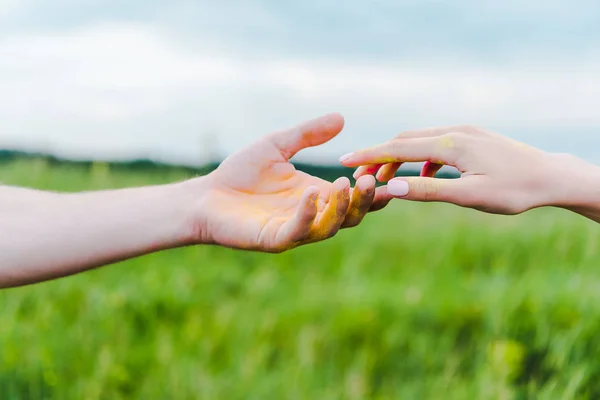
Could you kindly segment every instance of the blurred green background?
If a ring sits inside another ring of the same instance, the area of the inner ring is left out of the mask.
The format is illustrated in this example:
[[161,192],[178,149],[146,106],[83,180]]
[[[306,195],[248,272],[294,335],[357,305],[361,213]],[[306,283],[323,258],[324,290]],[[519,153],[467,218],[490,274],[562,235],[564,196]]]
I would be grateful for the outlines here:
[[[0,292],[0,399],[528,399],[600,399],[600,231],[594,223],[561,210],[543,209],[516,217],[493,216],[445,205],[395,202],[386,210],[370,215],[359,228],[342,232],[329,241],[273,256],[204,246],[167,251],[57,281]],[[100,163],[67,164],[49,158],[13,156],[0,163],[0,179],[5,183],[59,191],[77,191],[171,182],[195,175],[196,171],[143,164],[113,166]]]

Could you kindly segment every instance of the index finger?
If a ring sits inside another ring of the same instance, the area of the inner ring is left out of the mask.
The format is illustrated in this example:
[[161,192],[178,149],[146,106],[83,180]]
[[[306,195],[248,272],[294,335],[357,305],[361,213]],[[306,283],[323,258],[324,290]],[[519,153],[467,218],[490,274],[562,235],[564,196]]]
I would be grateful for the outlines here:
[[454,166],[456,161],[453,140],[447,135],[443,135],[438,137],[432,137],[401,139],[397,139],[380,145],[343,156],[340,161],[344,166],[351,167],[355,167],[368,164],[385,164],[397,162],[418,162],[429,161],[436,164],[442,164]]

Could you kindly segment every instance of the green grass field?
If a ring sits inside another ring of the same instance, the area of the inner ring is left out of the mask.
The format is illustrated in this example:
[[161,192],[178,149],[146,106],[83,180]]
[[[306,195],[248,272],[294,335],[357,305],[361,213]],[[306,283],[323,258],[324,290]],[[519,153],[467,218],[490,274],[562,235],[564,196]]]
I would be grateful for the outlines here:
[[[159,253],[62,280],[0,292],[0,399],[411,399],[600,399],[600,229],[592,222],[560,210],[537,210],[518,217],[492,216],[444,205],[396,202],[386,210],[369,216],[359,228],[342,232],[332,240],[279,255],[262,255],[206,246]],[[0,182],[47,189],[72,191],[168,182],[186,177],[182,172],[159,173],[112,172],[100,163],[90,170],[28,160],[0,165]]]

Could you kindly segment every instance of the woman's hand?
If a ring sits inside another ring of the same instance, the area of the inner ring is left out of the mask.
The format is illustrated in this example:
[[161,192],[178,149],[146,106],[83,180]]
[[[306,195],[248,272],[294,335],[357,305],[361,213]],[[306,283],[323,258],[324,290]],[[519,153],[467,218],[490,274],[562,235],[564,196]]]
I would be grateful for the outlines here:
[[[472,126],[458,126],[409,131],[384,144],[344,156],[340,160],[343,165],[350,167],[362,166],[355,172],[355,177],[361,177],[375,172],[379,181],[388,182],[388,193],[394,197],[418,201],[435,201],[446,202],[497,214],[518,214],[537,207],[546,206],[558,206],[574,210],[590,216],[589,212],[581,212],[581,208],[597,204],[600,197],[600,168],[570,155],[548,153],[494,133]],[[392,178],[403,162],[425,162],[420,177]],[[463,174],[459,179],[434,179],[435,174],[444,164],[455,167]]]
[[283,130],[269,135],[226,159],[217,170],[197,182],[206,189],[196,211],[199,237],[196,242],[213,243],[229,247],[270,252],[281,252],[305,244],[323,240],[334,236],[340,229],[359,225],[367,212],[383,208],[392,197],[387,195],[385,188],[375,189],[375,180],[371,175],[359,178],[354,189],[350,189],[350,181],[346,178],[341,178],[332,183],[296,170],[288,160],[302,149],[323,144],[337,135],[343,129],[344,119],[338,114],[331,114],[305,123],[293,129]]

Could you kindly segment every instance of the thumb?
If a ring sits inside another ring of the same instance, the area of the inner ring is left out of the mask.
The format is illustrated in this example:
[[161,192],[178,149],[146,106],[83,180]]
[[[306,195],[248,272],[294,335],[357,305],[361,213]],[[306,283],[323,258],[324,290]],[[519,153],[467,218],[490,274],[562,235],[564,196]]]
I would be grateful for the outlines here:
[[281,154],[288,160],[301,150],[310,147],[316,146],[324,143],[330,140],[340,133],[344,125],[344,119],[342,115],[338,113],[332,113],[303,123],[294,128],[276,132],[268,136],[267,140],[280,150]]
[[388,182],[387,187],[388,194],[393,197],[422,202],[445,202],[460,205],[464,204],[466,199],[473,196],[473,188],[468,188],[473,185],[462,178],[456,179],[441,179],[425,177],[403,177],[401,178],[396,178]]

